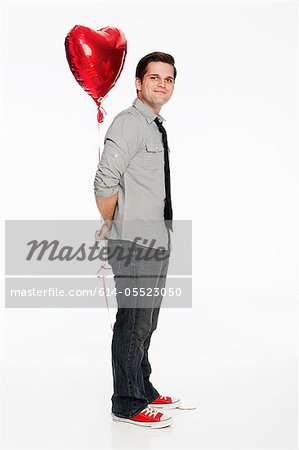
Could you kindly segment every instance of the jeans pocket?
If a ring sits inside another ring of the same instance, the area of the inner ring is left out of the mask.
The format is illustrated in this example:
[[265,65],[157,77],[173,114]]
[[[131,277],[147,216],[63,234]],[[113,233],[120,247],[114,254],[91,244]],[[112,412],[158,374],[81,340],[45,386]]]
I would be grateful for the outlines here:
[[136,254],[137,250],[133,247],[131,242],[122,242],[118,243],[114,242],[108,246],[108,261],[111,266],[113,271],[115,275],[124,276],[135,276],[135,264]]
[[121,263],[120,255],[122,254],[123,250],[123,244],[121,243],[116,242],[110,243],[112,242],[108,241],[108,259],[107,257],[108,262],[112,268],[112,269],[115,274],[120,271],[120,261]]

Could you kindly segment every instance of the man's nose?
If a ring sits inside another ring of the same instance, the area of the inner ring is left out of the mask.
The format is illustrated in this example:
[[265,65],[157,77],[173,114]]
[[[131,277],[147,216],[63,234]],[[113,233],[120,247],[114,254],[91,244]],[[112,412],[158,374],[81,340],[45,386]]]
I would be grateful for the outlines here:
[[158,83],[158,87],[165,87],[165,80],[163,79],[159,79]]

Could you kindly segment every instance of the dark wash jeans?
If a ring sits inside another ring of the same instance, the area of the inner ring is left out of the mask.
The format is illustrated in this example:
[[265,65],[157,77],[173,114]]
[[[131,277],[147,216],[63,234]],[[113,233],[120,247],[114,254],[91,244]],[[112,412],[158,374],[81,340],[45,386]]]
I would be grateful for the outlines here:
[[[112,404],[112,411],[115,415],[126,418],[130,418],[137,414],[158,397],[159,393],[150,381],[151,367],[149,360],[148,353],[152,334],[157,327],[159,312],[162,301],[161,288],[165,287],[170,253],[169,249],[157,252],[154,248],[148,248],[132,242],[123,240],[108,240],[109,263],[113,269],[118,308],[115,321],[111,348],[112,352],[113,394],[111,398]],[[122,260],[115,252],[122,251]],[[149,257],[157,256],[146,261],[145,254]],[[125,257],[131,258],[126,260]]]

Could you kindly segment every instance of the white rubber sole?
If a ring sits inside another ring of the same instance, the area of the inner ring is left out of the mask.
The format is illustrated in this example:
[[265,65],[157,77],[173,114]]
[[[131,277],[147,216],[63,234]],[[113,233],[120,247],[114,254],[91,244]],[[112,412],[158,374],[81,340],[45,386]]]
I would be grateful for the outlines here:
[[113,420],[117,422],[123,422],[144,427],[159,429],[157,428],[163,428],[169,426],[173,423],[173,421],[172,417],[169,417],[165,419],[158,422],[141,422],[133,420],[126,418],[119,417],[111,413]]
[[170,404],[149,404],[148,406],[155,409],[162,410],[167,410],[174,409],[180,406],[181,405],[181,401],[179,400]]

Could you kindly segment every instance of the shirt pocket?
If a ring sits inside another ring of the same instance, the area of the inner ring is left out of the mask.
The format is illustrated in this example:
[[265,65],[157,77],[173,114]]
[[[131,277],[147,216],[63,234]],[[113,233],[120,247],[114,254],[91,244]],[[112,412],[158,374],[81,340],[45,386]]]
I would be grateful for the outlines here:
[[143,153],[145,165],[150,168],[154,169],[159,168],[163,169],[164,165],[164,148],[161,142],[147,142],[145,146],[145,152]]

